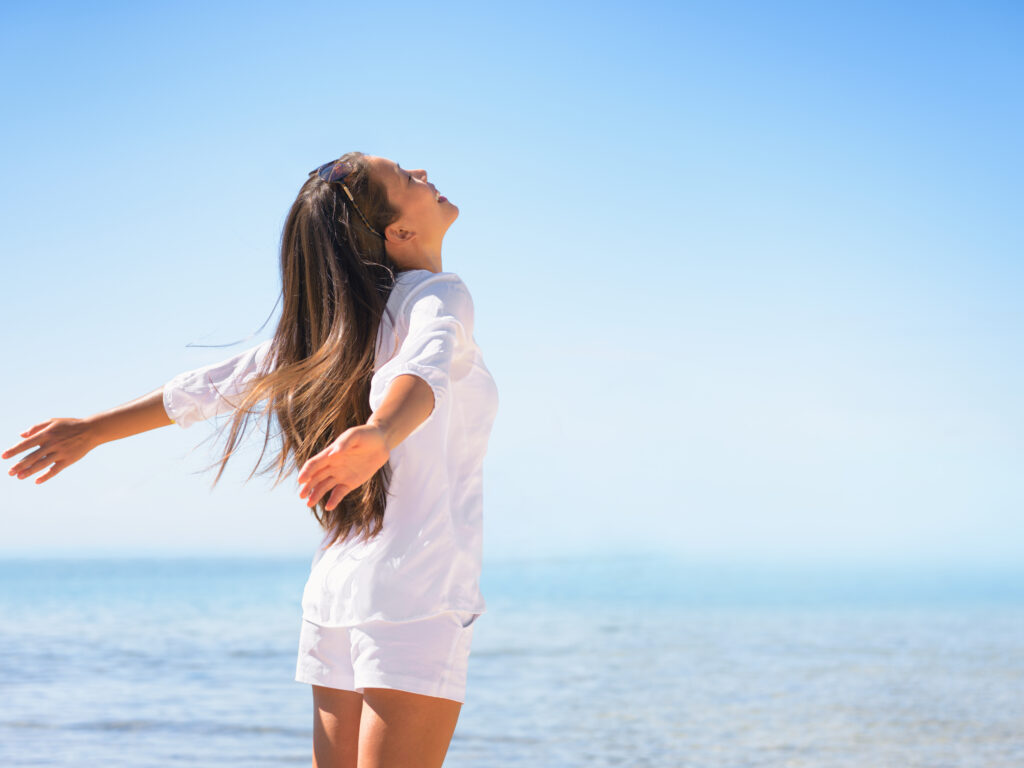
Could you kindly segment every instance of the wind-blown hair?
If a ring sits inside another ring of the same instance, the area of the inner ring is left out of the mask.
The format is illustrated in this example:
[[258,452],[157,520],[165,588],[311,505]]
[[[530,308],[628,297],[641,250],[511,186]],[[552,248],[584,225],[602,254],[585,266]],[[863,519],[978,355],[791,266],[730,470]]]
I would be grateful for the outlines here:
[[[231,429],[222,457],[205,469],[221,464],[212,485],[218,483],[228,461],[240,444],[250,417],[262,401],[268,427],[260,457],[250,476],[278,471],[274,486],[325,448],[350,427],[365,424],[371,415],[369,396],[378,330],[399,267],[386,254],[384,241],[368,230],[337,183],[327,183],[314,173],[302,186],[284,222],[280,252],[283,307],[269,354],[237,403],[233,416],[224,424]],[[355,532],[369,540],[381,532],[392,469],[389,461],[371,479],[345,496],[332,510],[325,509],[329,493],[311,509],[323,529],[332,533],[331,544]],[[371,176],[363,153],[353,151],[342,156],[356,167],[344,180],[370,224],[381,234],[400,214],[389,204],[385,186]],[[270,438],[271,417],[279,424],[281,444],[274,464],[260,469]]]

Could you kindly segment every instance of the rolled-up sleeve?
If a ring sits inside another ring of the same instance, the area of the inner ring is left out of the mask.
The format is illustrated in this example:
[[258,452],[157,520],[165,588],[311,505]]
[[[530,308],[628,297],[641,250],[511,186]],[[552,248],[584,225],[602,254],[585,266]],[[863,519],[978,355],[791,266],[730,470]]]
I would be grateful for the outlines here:
[[452,273],[434,279],[428,280],[407,298],[400,316],[408,331],[395,356],[379,369],[374,378],[371,394],[371,407],[374,411],[380,406],[389,387],[396,377],[405,374],[416,375],[429,385],[434,395],[434,412],[446,404],[450,394],[453,361],[473,333],[473,303],[471,295],[463,282]]
[[197,422],[234,410],[252,379],[261,372],[272,345],[272,338],[217,363],[180,373],[167,382],[163,388],[163,404],[168,417],[180,427],[186,428]]

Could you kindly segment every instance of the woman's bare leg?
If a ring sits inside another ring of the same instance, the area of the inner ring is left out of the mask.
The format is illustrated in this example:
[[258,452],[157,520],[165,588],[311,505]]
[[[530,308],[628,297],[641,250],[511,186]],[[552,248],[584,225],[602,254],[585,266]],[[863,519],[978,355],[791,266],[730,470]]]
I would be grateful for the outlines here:
[[363,704],[363,696],[356,692],[313,685],[314,713],[313,752],[312,768],[357,768],[358,760],[360,721]]
[[461,710],[461,703],[454,700],[389,689],[367,687],[363,693],[363,706],[359,734],[359,753],[358,768],[441,768]]

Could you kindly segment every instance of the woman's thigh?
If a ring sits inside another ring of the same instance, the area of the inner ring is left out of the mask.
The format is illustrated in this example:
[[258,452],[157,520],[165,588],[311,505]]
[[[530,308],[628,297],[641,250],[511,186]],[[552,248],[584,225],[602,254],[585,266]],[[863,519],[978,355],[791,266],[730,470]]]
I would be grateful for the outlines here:
[[358,758],[360,724],[363,707],[363,695],[356,692],[312,685],[314,705],[313,754],[313,768],[355,768],[359,765]]
[[385,688],[366,687],[363,691],[363,703],[358,735],[359,744],[358,768],[440,768],[446,755],[462,706],[460,702],[450,699]]

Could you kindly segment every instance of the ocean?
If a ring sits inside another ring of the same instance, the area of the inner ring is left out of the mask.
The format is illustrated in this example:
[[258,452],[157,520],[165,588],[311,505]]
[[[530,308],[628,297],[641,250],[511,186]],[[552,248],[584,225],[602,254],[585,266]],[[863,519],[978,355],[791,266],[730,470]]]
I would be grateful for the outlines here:
[[[665,556],[486,562],[482,588],[489,610],[476,622],[465,703],[444,765],[457,768],[638,766],[669,767],[802,766],[1019,768],[1024,765],[1024,571],[761,566],[697,564]],[[0,766],[145,766],[310,765],[313,702],[309,686],[293,680],[307,559],[135,559],[58,560],[10,559],[0,561]]]

